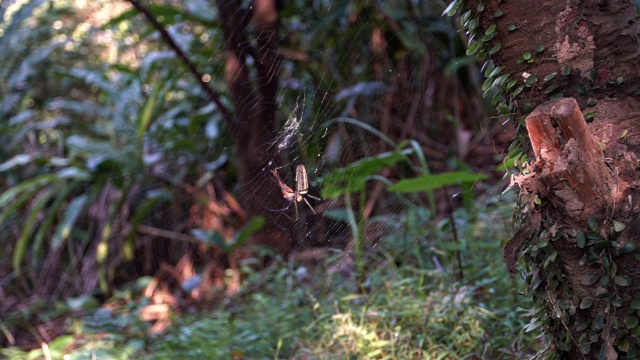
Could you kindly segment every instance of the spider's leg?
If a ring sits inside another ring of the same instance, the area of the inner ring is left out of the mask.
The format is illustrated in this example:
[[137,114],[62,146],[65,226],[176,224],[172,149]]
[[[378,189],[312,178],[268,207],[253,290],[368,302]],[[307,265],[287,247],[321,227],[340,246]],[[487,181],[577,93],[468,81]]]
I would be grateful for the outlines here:
[[290,208],[291,204],[295,201],[291,200],[286,207],[281,209],[273,209],[269,208],[264,205],[261,206],[267,210],[275,212],[284,211]]
[[[290,216],[286,214],[286,210],[290,208],[291,204],[291,202],[289,202],[288,206],[282,209],[271,209],[263,205],[262,204],[263,208],[272,212],[279,212],[279,214],[272,218],[270,222],[274,224],[279,228],[284,231],[288,231],[289,230],[295,225],[296,221]],[[278,220],[283,216],[286,218],[285,222],[290,222],[291,226],[287,227],[280,225]]]
[[294,198],[293,202],[294,202],[295,211],[296,215],[295,221],[297,222],[299,218],[298,214],[298,210],[297,203],[296,199]]
[[322,201],[322,199],[314,196],[307,193],[306,196],[318,201]]
[[307,197],[302,197],[302,198],[308,206],[312,211],[314,215],[317,214],[313,207],[310,204],[306,198]]
[[[286,232],[293,228],[296,224],[296,222],[292,222],[291,225],[292,226],[286,227],[282,226],[275,220],[279,217],[275,217],[271,222],[277,226],[277,227]],[[283,213],[281,214],[285,216],[289,219],[292,220],[290,217]]]

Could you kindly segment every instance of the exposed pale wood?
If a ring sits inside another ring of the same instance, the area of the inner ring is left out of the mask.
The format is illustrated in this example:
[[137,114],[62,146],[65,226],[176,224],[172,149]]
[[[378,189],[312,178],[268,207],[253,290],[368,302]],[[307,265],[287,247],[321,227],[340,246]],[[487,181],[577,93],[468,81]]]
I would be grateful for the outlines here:
[[533,189],[533,192],[544,196],[558,207],[564,207],[568,215],[583,220],[605,208],[611,191],[609,183],[609,172],[605,164],[603,151],[597,140],[589,131],[585,120],[575,99],[571,98],[559,98],[544,103],[535,109],[525,120],[536,159],[534,171],[538,171],[537,181],[548,188]]

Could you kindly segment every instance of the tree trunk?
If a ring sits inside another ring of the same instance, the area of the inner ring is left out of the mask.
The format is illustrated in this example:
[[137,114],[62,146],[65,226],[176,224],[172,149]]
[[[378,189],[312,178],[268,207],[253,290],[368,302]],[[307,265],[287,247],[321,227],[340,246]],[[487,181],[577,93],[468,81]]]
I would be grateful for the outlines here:
[[[277,214],[267,211],[264,207],[277,207],[272,204],[282,204],[282,194],[269,176],[269,168],[280,163],[277,150],[273,143],[275,136],[276,95],[278,87],[278,74],[280,63],[277,53],[278,8],[276,0],[255,0],[249,7],[243,8],[239,0],[218,0],[218,7],[224,30],[227,54],[225,72],[231,99],[235,108],[235,112],[228,110],[218,93],[208,85],[194,63],[173,40],[168,32],[149,10],[136,0],[128,0],[135,8],[139,10],[158,31],[163,39],[198,82],[210,101],[215,104],[232,134],[237,152],[239,176],[239,197],[249,218],[260,215],[266,215],[268,221],[263,229],[253,234],[252,239],[254,243],[268,246],[286,255],[292,248],[292,236],[275,225]],[[255,46],[252,45],[246,29],[252,19],[254,20],[255,38]],[[251,56],[256,70],[255,78],[251,79],[248,60]]]
[[520,188],[519,230],[503,249],[509,269],[513,272],[519,259],[524,260],[526,281],[539,307],[529,328],[545,328],[548,350],[568,359],[600,358],[605,359],[638,358],[640,347],[640,286],[637,245],[640,240],[640,198],[636,194],[640,153],[640,101],[637,94],[640,81],[640,25],[637,12],[631,1],[608,0],[568,1],[489,1],[471,0],[460,4],[461,18],[470,35],[478,44],[469,46],[469,52],[477,51],[493,60],[486,69],[488,94],[495,90],[494,101],[506,97],[506,103],[500,106],[529,134],[522,141],[533,155],[512,183]]
[[[230,127],[236,147],[239,170],[239,189],[240,199],[249,216],[266,215],[268,219],[265,228],[255,234],[253,238],[254,243],[269,246],[285,254],[291,250],[292,244],[290,235],[274,225],[274,214],[265,210],[265,206],[275,208],[274,204],[282,204],[282,197],[270,174],[269,168],[279,164],[279,156],[273,143],[275,136],[276,97],[278,86],[279,59],[276,52],[278,21],[278,12],[275,0],[255,0],[250,8],[242,8],[240,1],[234,0],[230,1],[218,0],[218,8],[224,25],[225,41],[227,46],[226,79],[235,110],[235,118]],[[254,22],[255,36],[255,47],[251,44],[246,29],[252,18]],[[253,58],[256,69],[255,78],[251,78],[248,61],[249,57]]]

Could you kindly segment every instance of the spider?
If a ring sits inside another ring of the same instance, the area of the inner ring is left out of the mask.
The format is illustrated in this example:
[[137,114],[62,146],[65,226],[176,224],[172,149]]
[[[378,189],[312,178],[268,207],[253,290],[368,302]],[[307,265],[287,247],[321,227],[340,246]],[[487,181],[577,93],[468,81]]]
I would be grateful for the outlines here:
[[298,221],[298,210],[297,203],[304,201],[315,215],[317,214],[315,210],[308,201],[306,197],[309,197],[316,200],[321,201],[320,198],[313,196],[308,193],[308,177],[306,169],[304,165],[300,164],[296,166],[296,189],[295,191],[281,180],[276,168],[271,171],[280,188],[283,196],[289,203],[285,208],[279,209],[268,209],[272,211],[284,211],[291,207],[292,202],[295,207],[296,216],[295,221]]

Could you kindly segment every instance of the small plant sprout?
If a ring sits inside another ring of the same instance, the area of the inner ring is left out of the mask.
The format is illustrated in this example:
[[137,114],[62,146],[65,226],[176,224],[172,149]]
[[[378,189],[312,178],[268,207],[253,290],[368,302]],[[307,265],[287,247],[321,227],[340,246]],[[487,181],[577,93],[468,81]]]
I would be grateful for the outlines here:
[[621,139],[621,140],[625,138],[628,132],[628,131],[626,128],[621,134],[619,138]]

